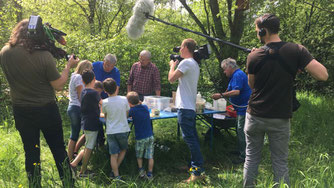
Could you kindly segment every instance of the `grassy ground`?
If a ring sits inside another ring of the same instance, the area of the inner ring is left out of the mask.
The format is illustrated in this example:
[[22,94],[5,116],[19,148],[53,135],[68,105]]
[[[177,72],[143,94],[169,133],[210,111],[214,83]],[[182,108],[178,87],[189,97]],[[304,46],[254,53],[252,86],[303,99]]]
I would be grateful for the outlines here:
[[[201,147],[205,160],[206,182],[188,185],[181,182],[190,175],[182,167],[187,165],[190,155],[186,145],[181,138],[177,138],[176,123],[175,119],[164,120],[154,121],[154,131],[157,144],[169,147],[169,152],[156,147],[155,154],[154,180],[150,182],[141,180],[137,176],[137,167],[134,148],[134,138],[132,133],[129,139],[129,150],[120,168],[120,172],[127,181],[116,183],[110,181],[108,177],[110,170],[108,151],[104,148],[95,150],[90,163],[89,168],[96,172],[97,176],[92,179],[81,179],[77,181],[78,187],[242,187],[242,165],[232,165],[231,160],[235,157],[228,153],[236,148],[235,131],[230,135],[223,131],[214,138],[214,147],[211,151],[207,142],[205,142],[204,135],[207,129],[202,125],[198,124],[198,128],[201,142]],[[303,187],[307,188],[314,187],[334,187],[334,139],[333,135],[334,131],[334,100],[329,97],[321,97],[308,93],[300,93],[298,97],[302,105],[292,120],[289,160],[291,187]],[[24,167],[24,153],[20,137],[14,126],[14,122],[11,117],[0,123],[0,187],[27,187],[27,180]],[[60,187],[61,183],[50,151],[43,137],[41,142],[42,148],[42,186],[47,187]],[[273,180],[268,144],[265,144],[262,163],[259,168],[258,187],[273,187]],[[66,103],[59,105],[63,115],[65,138],[68,139],[70,132],[69,121],[65,114]]]

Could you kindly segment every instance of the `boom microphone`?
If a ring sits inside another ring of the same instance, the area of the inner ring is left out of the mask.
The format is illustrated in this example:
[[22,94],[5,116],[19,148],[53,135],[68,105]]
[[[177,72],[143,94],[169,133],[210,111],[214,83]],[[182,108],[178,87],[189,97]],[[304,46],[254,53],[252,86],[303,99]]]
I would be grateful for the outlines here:
[[144,32],[144,26],[145,24],[148,20],[147,15],[152,15],[154,12],[154,4],[153,0],[138,0],[135,5],[133,9],[133,15],[128,22],[126,28],[128,35],[131,39],[138,39]]
[[130,19],[127,24],[126,28],[129,38],[133,39],[137,39],[142,35],[144,31],[144,27],[145,23],[149,20],[157,21],[167,25],[169,25],[183,30],[189,32],[205,37],[208,39],[219,42],[234,47],[243,51],[247,53],[251,53],[251,49],[246,48],[236,44],[217,38],[212,37],[208,35],[185,28],[172,23],[167,22],[153,16],[152,15],[154,12],[154,4],[153,0],[138,0],[135,5],[133,9],[134,14]]

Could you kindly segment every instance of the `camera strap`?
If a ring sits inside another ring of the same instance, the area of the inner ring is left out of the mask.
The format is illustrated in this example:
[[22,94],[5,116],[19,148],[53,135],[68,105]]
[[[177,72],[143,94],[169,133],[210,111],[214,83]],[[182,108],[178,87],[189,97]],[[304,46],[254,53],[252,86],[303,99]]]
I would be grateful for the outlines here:
[[[293,83],[295,82],[296,74],[297,74],[297,70],[293,70],[286,62],[279,53],[279,49],[286,44],[286,42],[282,42],[280,45],[275,48],[270,48],[270,47],[266,45],[261,48],[264,49],[266,54],[265,58],[260,62],[259,67],[263,67],[262,66],[266,61],[268,59],[276,59],[278,60],[278,64],[287,72],[288,72],[293,79]],[[292,95],[292,111],[294,112],[298,110],[298,109],[301,105],[297,99],[296,97],[296,93],[295,86],[293,86]]]

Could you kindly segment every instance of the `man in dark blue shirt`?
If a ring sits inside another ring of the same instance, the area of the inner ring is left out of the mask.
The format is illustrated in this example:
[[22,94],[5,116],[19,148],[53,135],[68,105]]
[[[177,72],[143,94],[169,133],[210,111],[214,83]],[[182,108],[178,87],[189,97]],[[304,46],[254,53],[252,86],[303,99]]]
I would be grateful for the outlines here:
[[[120,81],[120,71],[115,67],[117,60],[116,56],[112,54],[107,54],[104,59],[105,60],[101,61],[93,62],[93,69],[95,76],[96,80],[103,82],[105,79],[109,78],[113,78],[116,82],[117,85],[116,94],[117,95],[119,91]],[[101,126],[99,126],[99,131],[97,141],[98,139],[98,145],[99,147],[104,145],[105,138],[104,135],[104,130],[101,122]],[[107,93],[103,91],[101,94],[101,98],[104,99],[108,97]]]
[[246,144],[244,131],[245,117],[248,101],[251,94],[251,90],[248,84],[248,79],[246,74],[241,70],[239,68],[235,60],[231,58],[226,58],[228,59],[223,60],[221,64],[222,69],[223,69],[226,76],[230,78],[228,86],[227,91],[223,93],[216,93],[212,95],[212,98],[216,100],[222,97],[230,97],[230,100],[234,108],[237,112],[237,133],[239,144],[239,159],[231,161],[235,164],[239,164],[245,162],[245,150]]
[[[96,80],[103,82],[104,80],[108,78],[112,78],[116,81],[117,87],[116,94],[118,94],[120,83],[120,71],[115,67],[117,60],[115,55],[111,54],[107,54],[104,59],[105,60],[101,61],[93,62],[93,69],[95,76]],[[108,95],[104,92],[101,93],[101,98],[104,99],[108,97]]]

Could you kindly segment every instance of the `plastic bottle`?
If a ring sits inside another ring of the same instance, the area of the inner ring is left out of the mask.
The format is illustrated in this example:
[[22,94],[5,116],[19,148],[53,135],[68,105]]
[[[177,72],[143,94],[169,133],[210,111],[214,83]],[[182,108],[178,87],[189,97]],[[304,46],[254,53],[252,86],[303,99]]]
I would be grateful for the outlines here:
[[218,110],[221,111],[225,111],[226,109],[226,100],[223,98],[221,98],[217,100],[218,104]]
[[196,99],[197,102],[201,101],[202,97],[200,92],[198,92]]

